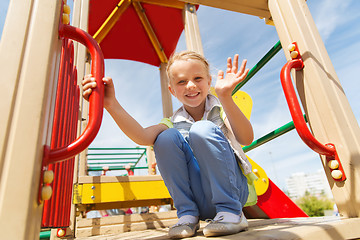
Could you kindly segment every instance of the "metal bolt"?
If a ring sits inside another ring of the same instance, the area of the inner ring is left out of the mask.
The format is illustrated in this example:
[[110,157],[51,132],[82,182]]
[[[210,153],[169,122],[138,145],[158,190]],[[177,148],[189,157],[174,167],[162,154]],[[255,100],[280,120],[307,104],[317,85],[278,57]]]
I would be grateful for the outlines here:
[[91,196],[91,199],[94,200],[95,200],[95,196]]
[[288,49],[290,52],[294,51],[296,49],[296,45],[292,43],[290,45],[289,43]]
[[296,51],[292,51],[290,54],[290,55],[292,59],[297,58],[297,56],[300,54]]
[[194,6],[190,4],[186,4],[188,5],[188,10],[192,13],[194,13],[195,8],[194,7]]
[[95,186],[92,186],[91,189],[94,190],[95,188]]
[[343,175],[341,171],[339,170],[334,170],[331,172],[331,176],[335,179],[341,179]]

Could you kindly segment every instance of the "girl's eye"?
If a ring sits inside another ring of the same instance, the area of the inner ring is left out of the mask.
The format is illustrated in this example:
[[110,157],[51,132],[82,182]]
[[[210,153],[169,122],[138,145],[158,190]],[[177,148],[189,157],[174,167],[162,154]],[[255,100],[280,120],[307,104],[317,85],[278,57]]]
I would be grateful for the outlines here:
[[195,77],[196,82],[197,81],[201,81],[202,79],[202,77]]
[[186,80],[180,80],[179,82],[178,80],[178,84],[182,85],[186,83]]

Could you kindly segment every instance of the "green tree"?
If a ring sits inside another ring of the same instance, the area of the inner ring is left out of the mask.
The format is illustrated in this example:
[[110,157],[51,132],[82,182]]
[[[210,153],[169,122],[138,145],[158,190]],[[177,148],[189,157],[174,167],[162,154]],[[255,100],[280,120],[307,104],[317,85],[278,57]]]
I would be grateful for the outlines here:
[[324,196],[318,197],[308,194],[310,193],[305,193],[305,195],[296,201],[296,203],[305,213],[311,217],[322,216],[324,216],[324,210],[332,210],[333,208],[334,202]]

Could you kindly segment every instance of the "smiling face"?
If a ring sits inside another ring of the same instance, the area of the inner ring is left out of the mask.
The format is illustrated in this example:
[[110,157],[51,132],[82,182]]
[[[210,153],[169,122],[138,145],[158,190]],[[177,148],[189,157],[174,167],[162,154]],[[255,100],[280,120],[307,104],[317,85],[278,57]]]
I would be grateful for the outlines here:
[[208,70],[204,63],[200,60],[190,59],[184,60],[177,60],[173,62],[170,69],[168,69],[169,73],[169,89],[172,94],[183,104],[188,113],[194,117],[194,115],[201,115],[202,118],[205,107],[205,100],[210,88],[211,82],[211,78]]

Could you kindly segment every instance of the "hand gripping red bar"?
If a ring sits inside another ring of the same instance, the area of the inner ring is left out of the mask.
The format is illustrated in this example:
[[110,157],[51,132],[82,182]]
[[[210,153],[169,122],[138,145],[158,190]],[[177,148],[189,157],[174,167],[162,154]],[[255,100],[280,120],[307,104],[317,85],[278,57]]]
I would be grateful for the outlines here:
[[[297,132],[306,145],[316,152],[320,154],[325,155],[328,162],[332,160],[337,160],[339,164],[338,170],[342,171],[342,175],[340,179],[337,179],[333,177],[335,181],[345,181],[346,177],[334,145],[330,143],[325,145],[321,144],[312,134],[309,130],[303,116],[292,82],[291,75],[290,76],[291,69],[299,70],[303,69],[304,65],[303,61],[299,53],[295,58],[289,61],[285,64],[281,70],[280,77],[286,100]],[[296,43],[292,43],[296,46],[296,51],[299,52]],[[331,171],[337,169],[330,169]]]
[[60,37],[68,38],[79,42],[86,46],[90,52],[92,60],[91,72],[95,79],[97,84],[97,87],[93,89],[92,93],[89,98],[89,119],[88,124],[81,136],[78,137],[75,141],[64,147],[53,149],[46,145],[45,144],[44,153],[43,166],[53,163],[71,158],[85,149],[89,146],[96,136],[100,128],[103,114],[103,108],[104,86],[102,80],[104,73],[104,58],[101,50],[97,43],[89,34],[82,30],[69,25],[60,24],[59,31]]

